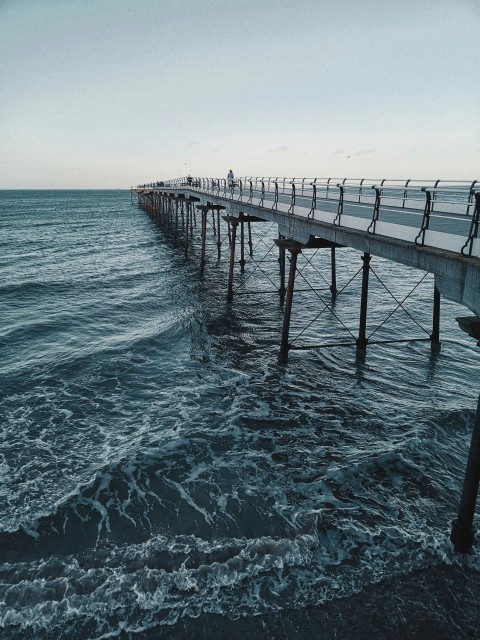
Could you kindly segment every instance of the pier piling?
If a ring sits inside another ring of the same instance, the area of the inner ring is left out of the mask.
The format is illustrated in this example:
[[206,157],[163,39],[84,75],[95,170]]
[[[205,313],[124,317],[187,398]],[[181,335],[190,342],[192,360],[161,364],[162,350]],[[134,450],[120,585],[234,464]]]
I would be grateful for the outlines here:
[[432,328],[432,332],[430,335],[430,340],[432,349],[438,349],[440,346],[440,293],[436,286],[434,288],[433,313]]
[[367,313],[368,303],[368,298],[369,276],[371,255],[368,253],[364,253],[362,257],[363,262],[362,275],[361,305],[360,310],[359,333],[356,343],[356,350],[357,356],[365,356],[368,340],[366,336]]
[[283,327],[280,350],[278,360],[280,364],[285,364],[288,362],[289,342],[289,332],[291,317],[295,279],[298,255],[301,251],[301,245],[295,241],[281,240],[276,240],[277,244],[282,245],[290,251],[290,263],[288,283],[286,292]]
[[480,398],[479,396],[474,426],[472,434],[464,481],[459,508],[458,517],[453,521],[450,539],[454,546],[455,551],[462,553],[468,552],[474,543],[474,535],[473,522],[480,478]]
[[229,273],[228,277],[227,298],[227,302],[232,302],[234,293],[233,292],[233,282],[235,259],[235,255],[236,233],[239,222],[237,218],[229,216],[224,218],[231,226],[231,235],[230,250]]

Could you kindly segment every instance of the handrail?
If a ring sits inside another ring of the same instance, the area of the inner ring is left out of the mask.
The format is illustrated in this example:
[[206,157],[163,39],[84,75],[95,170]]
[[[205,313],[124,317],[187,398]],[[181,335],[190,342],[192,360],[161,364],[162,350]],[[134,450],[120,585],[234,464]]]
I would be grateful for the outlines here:
[[[382,234],[391,237],[408,238],[418,246],[428,245],[455,251],[469,257],[480,258],[480,181],[399,179],[333,178],[242,177],[227,185],[225,178],[203,178],[188,176],[138,185],[139,197],[147,196],[146,190],[156,189],[187,190],[227,198],[258,207],[264,207],[290,217],[297,215],[339,226],[349,226],[356,220],[363,219],[366,223],[353,223],[354,228],[362,229],[372,235]],[[448,231],[443,231],[447,220],[467,218],[469,223],[457,223]],[[431,223],[443,216],[447,216],[442,223]],[[397,221],[393,223],[391,217],[387,213],[395,215]],[[408,221],[403,222],[403,216],[409,216]],[[412,216],[418,216],[418,222]]]

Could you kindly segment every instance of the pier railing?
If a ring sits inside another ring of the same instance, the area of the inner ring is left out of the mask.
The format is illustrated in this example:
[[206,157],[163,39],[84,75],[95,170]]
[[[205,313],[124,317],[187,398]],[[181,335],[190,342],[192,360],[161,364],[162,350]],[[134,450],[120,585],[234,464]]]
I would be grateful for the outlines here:
[[224,179],[187,176],[173,180],[145,185],[138,188],[188,188],[202,193],[275,210],[288,215],[297,215],[342,226],[348,226],[375,234],[411,241],[420,246],[431,246],[446,249],[469,256],[480,257],[480,243],[478,239],[478,232],[480,213],[480,184],[478,180],[470,181],[324,178],[256,177],[249,176],[237,178],[231,183]]

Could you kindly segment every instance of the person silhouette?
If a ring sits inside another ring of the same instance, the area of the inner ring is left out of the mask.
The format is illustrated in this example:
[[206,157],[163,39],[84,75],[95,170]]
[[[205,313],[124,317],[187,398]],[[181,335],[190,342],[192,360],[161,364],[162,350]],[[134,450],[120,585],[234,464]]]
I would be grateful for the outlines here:
[[227,177],[227,183],[229,187],[233,187],[234,185],[234,175],[231,169],[230,169],[228,174]]

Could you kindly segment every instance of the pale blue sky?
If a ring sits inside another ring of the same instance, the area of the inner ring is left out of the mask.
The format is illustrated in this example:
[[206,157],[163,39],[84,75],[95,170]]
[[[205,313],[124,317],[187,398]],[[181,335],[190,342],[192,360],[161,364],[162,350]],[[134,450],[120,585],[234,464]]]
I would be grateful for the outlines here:
[[0,0],[0,188],[110,188],[184,175],[223,176],[231,167],[236,175],[333,177],[480,179],[480,0],[241,0]]

